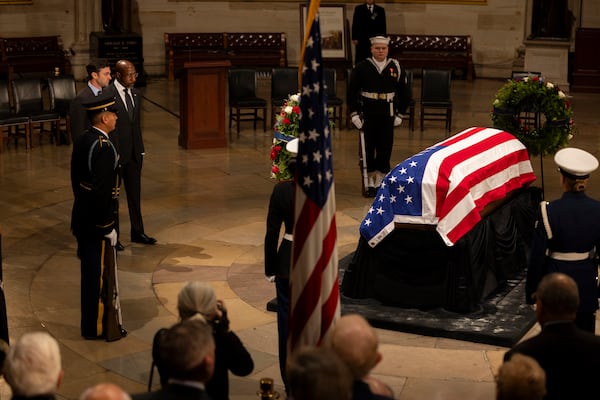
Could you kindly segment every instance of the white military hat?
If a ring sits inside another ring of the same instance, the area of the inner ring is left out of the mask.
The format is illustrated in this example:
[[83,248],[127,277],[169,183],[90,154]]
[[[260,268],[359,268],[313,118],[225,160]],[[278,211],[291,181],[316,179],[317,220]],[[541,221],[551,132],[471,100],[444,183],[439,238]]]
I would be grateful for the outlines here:
[[564,148],[560,150],[555,154],[554,161],[558,166],[561,173],[567,177],[583,179],[589,177],[589,174],[598,168],[599,162],[597,158],[588,152],[578,148],[569,147],[571,148]]
[[379,36],[374,36],[376,37],[371,37],[370,40],[371,45],[378,44],[382,44],[389,45],[390,39],[389,37]]
[[299,140],[300,139],[296,138],[286,143],[286,150],[293,154],[297,154],[298,152],[298,144]]

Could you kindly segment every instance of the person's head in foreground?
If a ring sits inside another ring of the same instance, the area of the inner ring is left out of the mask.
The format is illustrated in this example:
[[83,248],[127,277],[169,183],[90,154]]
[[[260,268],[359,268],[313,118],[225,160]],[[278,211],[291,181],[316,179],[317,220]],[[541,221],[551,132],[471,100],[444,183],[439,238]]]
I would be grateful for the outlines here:
[[14,396],[28,398],[43,395],[52,395],[56,393],[64,375],[61,364],[61,355],[57,341],[46,332],[39,331],[24,334],[9,348],[4,367],[4,377],[11,389]]
[[545,372],[536,360],[531,357],[518,353],[516,353],[507,361],[500,366],[496,379],[496,400],[542,400],[546,394],[546,376]]
[[215,345],[212,333],[212,328],[204,321],[192,318],[181,321],[170,328],[157,340],[157,354],[172,379],[194,381],[204,383],[209,381],[214,371],[215,355]]
[[290,359],[287,370],[287,375],[289,390],[289,400],[349,400],[352,396],[353,377],[349,369],[332,349],[325,347],[307,346],[296,351]]

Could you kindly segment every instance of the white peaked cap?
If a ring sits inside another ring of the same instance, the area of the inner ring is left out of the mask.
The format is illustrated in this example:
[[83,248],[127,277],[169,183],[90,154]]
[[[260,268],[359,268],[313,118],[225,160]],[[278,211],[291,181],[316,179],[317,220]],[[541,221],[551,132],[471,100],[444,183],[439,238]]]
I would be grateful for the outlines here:
[[299,140],[300,139],[296,138],[286,143],[286,150],[290,152],[290,153],[297,154],[298,152],[298,144]]
[[589,174],[598,168],[599,162],[597,158],[588,152],[578,148],[574,148],[564,148],[558,151],[555,155],[554,160],[563,175],[564,175],[576,178],[587,178]]

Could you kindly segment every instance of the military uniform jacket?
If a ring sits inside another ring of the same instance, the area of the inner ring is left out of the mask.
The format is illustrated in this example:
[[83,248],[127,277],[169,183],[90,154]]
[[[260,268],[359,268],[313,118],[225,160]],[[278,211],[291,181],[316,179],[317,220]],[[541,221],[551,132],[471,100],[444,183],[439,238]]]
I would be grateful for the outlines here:
[[290,269],[292,245],[292,241],[284,239],[278,247],[281,225],[284,224],[286,234],[293,234],[294,220],[294,183],[291,179],[290,181],[283,181],[276,184],[271,195],[267,217],[264,249],[265,255],[265,275],[270,276],[276,275],[283,278],[288,278]]
[[71,180],[74,197],[71,226],[74,235],[78,237],[101,237],[108,233],[115,228],[115,220],[117,204],[115,200],[118,195],[118,154],[114,145],[103,133],[95,128],[81,136],[74,145],[71,162]]
[[[362,113],[366,116],[392,116],[405,113],[410,101],[410,92],[407,83],[406,72],[400,66],[397,60],[388,58],[384,68],[380,73],[372,58],[369,58],[358,63],[351,73],[347,99],[348,106],[351,113]],[[390,101],[383,99],[373,99],[365,97],[361,94],[362,92],[382,94],[389,93],[394,93],[394,98]]]
[[578,285],[580,298],[580,312],[592,312],[598,309],[597,268],[595,260],[591,258],[578,261],[562,261],[546,256],[546,252],[577,253],[591,252],[595,248],[600,251],[600,203],[581,192],[565,192],[560,199],[548,203],[546,208],[552,235],[549,239],[539,210],[535,227],[527,279],[526,291],[527,301],[533,303],[531,297],[543,275],[552,272],[562,272],[572,277]]

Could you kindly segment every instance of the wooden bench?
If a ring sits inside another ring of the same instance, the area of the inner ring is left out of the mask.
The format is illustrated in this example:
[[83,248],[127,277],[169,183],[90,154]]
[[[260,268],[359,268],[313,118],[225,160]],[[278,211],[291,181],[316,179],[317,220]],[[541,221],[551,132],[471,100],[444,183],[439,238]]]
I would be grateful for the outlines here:
[[0,72],[6,73],[7,77],[9,81],[25,73],[34,73],[38,74],[42,77],[48,77],[57,74],[71,74],[71,66],[68,58],[62,46],[60,36],[42,36],[40,37],[26,37],[0,38]]
[[285,33],[274,33],[257,32],[253,33],[164,33],[168,79],[173,80],[183,67],[185,62],[225,59],[230,61],[233,66],[256,67],[287,67],[287,46]]
[[448,68],[461,70],[467,80],[472,80],[474,75],[473,70],[471,39],[470,35],[422,35],[400,34],[389,34],[390,39],[389,48],[389,56],[398,60],[403,67],[408,68]]

